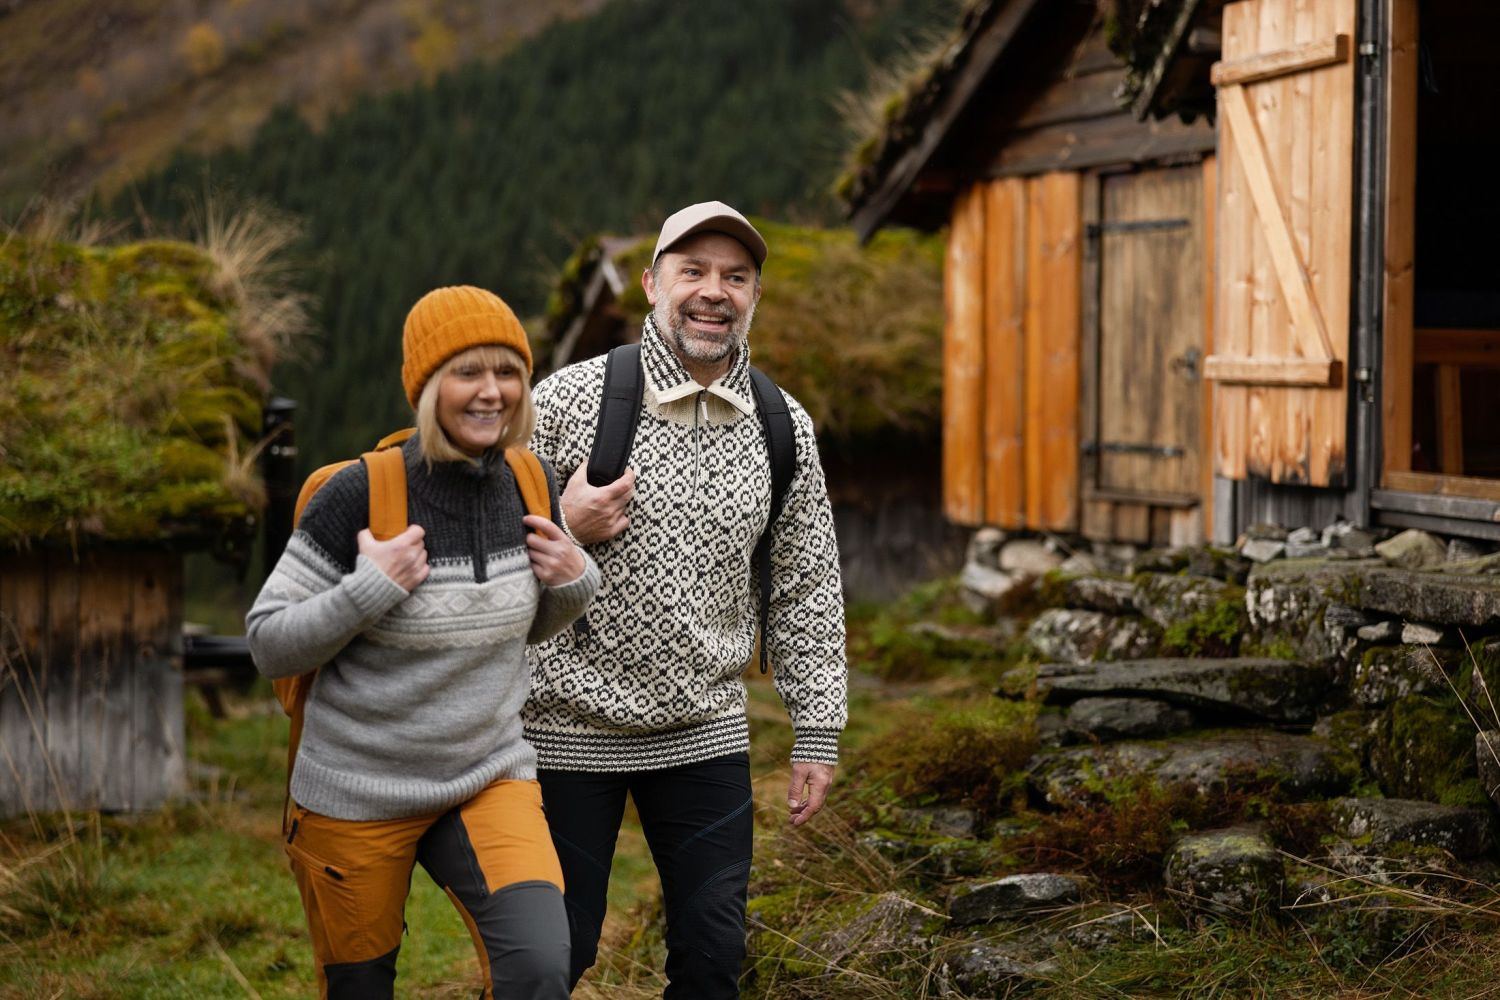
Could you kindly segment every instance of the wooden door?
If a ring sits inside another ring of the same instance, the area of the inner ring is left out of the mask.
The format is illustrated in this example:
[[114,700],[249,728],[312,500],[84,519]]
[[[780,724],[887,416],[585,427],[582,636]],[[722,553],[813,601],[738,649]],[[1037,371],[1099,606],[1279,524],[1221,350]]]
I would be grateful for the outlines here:
[[1204,253],[1202,167],[1196,164],[1101,177],[1099,221],[1088,229],[1098,257],[1098,414],[1092,442],[1084,447],[1095,454],[1097,492],[1113,497],[1196,498],[1200,490],[1201,375],[1204,358]]
[[1346,482],[1347,374],[1350,316],[1354,141],[1354,62],[1357,0],[1243,0],[1223,8],[1222,60],[1211,72],[1218,94],[1219,163],[1216,354],[1207,360],[1206,375],[1215,381],[1215,471],[1238,480],[1252,474],[1279,483],[1340,487]]

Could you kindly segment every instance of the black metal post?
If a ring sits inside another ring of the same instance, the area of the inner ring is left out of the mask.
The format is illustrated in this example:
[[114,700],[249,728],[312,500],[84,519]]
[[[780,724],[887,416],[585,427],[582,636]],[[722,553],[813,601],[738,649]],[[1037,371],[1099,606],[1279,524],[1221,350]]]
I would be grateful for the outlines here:
[[263,433],[269,442],[262,454],[262,470],[267,493],[267,506],[264,522],[263,576],[268,576],[283,551],[292,532],[296,499],[299,489],[296,462],[297,451],[294,428],[295,400],[273,395],[264,408]]

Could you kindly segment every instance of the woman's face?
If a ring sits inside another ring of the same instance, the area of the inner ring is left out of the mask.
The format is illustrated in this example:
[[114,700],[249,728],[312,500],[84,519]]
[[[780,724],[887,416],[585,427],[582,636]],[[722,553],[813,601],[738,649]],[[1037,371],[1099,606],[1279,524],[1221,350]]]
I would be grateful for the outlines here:
[[492,365],[485,365],[475,356],[461,356],[443,374],[439,383],[435,414],[438,422],[454,446],[470,457],[477,457],[498,443],[522,394],[524,373],[512,360],[504,359]]

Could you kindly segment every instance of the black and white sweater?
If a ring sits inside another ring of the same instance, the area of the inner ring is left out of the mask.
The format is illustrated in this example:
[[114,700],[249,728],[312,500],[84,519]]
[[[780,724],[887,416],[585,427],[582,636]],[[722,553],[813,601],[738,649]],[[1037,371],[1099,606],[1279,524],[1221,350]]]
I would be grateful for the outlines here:
[[[569,629],[527,651],[533,663],[533,691],[525,711],[525,733],[543,768],[590,771],[647,770],[700,761],[749,748],[743,671],[754,653],[759,597],[752,553],[769,515],[771,485],[768,451],[750,387],[748,347],[742,347],[728,374],[706,388],[692,380],[648,317],[642,337],[644,406],[629,463],[638,476],[627,529],[614,539],[586,547],[603,573],[600,589],[587,613],[588,630]],[[832,516],[811,419],[789,395],[799,462],[772,540],[773,592],[766,640],[777,688],[796,731],[792,760],[834,764],[847,713],[844,618],[839,563]],[[533,390],[538,420],[531,446],[566,478],[590,456],[599,409],[606,358],[598,357],[563,368]]]

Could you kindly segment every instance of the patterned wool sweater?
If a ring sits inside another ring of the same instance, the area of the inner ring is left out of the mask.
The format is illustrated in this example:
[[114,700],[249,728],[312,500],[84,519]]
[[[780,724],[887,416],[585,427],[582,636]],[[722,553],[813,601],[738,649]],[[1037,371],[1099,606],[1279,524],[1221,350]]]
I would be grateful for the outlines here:
[[[290,542],[247,616],[247,636],[257,667],[270,678],[292,676],[320,666],[305,709],[304,729],[290,787],[293,800],[316,813],[347,820],[390,819],[443,810],[464,802],[495,780],[534,778],[536,753],[523,739],[519,714],[530,684],[524,645],[550,636],[576,619],[596,590],[600,574],[590,558],[580,579],[553,589],[540,584],[530,566],[521,517],[526,513],[508,465],[496,454],[477,467],[466,462],[426,463],[415,438],[403,445],[408,481],[408,520],[424,528],[430,575],[409,594],[357,550],[357,533],[368,525],[368,475],[359,461],[333,476],[311,499]],[[545,462],[554,520],[560,517],[555,477]]]
[[[752,553],[769,515],[770,479],[768,451],[750,387],[748,348],[742,348],[728,373],[706,389],[689,376],[648,317],[642,338],[644,406],[629,463],[638,476],[627,529],[616,538],[587,547],[603,571],[601,587],[587,614],[587,631],[568,629],[528,650],[533,662],[533,693],[525,712],[525,732],[543,768],[590,771],[646,770],[696,762],[748,748],[747,695],[741,676],[754,651],[760,600]],[[772,538],[773,590],[766,641],[777,687],[796,731],[792,760],[836,764],[838,739],[847,718],[844,620],[839,564],[832,515],[810,417],[788,396],[797,441],[797,468]],[[599,412],[605,357],[564,367],[533,390],[539,419],[531,445],[566,477],[588,460]]]

